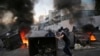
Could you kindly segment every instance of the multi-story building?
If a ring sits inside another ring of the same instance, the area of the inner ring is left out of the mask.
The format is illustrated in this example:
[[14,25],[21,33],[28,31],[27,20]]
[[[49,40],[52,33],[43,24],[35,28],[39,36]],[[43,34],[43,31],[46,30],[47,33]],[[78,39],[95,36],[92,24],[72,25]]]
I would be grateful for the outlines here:
[[[76,26],[80,27],[86,24],[94,24],[96,27],[97,22],[96,25],[95,22],[94,23],[93,20],[94,20],[95,21],[96,18],[99,18],[95,16],[95,0],[76,0],[78,1],[73,2],[75,1],[71,2],[74,4],[71,5],[72,9],[72,11],[67,7],[59,9],[60,10],[50,11],[50,13],[48,19],[50,19],[47,23],[49,24],[45,27],[47,28],[51,28],[49,27],[53,28],[57,28],[58,27],[58,28],[62,26],[67,27],[69,27],[70,30],[73,26],[74,25],[78,25]],[[74,23],[72,24],[69,23],[70,19],[74,19]],[[93,18],[92,22],[91,20],[91,18],[92,20]],[[58,2],[60,3],[59,0]],[[66,0],[65,2],[67,2]],[[58,24],[59,26],[57,26]],[[70,24],[70,28],[69,26]],[[77,4],[78,3],[80,4]],[[56,5],[57,7],[57,4]]]

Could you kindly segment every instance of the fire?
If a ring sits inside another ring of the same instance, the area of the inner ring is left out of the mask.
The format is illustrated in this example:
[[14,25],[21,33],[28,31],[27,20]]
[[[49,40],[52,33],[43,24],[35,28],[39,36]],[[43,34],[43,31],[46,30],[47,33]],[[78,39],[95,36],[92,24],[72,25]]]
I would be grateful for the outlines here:
[[96,39],[95,35],[91,32],[87,32],[88,35],[90,35],[90,41],[96,41]]
[[96,37],[92,34],[90,37],[90,41],[96,41]]
[[20,35],[23,45],[20,47],[23,48],[26,46],[27,48],[29,44],[28,43],[28,39],[26,37],[27,32],[28,34],[29,29],[25,28],[22,28],[20,32]]

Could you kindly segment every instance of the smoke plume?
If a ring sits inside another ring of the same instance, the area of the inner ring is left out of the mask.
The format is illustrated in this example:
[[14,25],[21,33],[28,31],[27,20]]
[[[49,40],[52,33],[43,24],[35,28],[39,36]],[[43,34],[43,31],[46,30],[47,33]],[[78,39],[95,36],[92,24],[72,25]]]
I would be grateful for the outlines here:
[[55,8],[59,10],[59,9],[68,8],[68,9],[72,8],[72,6],[80,5],[81,1],[82,0],[54,0],[54,4]]
[[13,11],[14,16],[17,16],[18,17],[17,22],[18,24],[19,22],[19,24],[23,22],[27,24],[31,24],[33,20],[33,13],[31,11],[33,10],[34,6],[35,0],[0,0],[0,8],[7,9],[5,10]]
[[56,9],[62,9],[67,7],[68,8],[72,7],[71,6],[71,0],[54,0],[54,5]]
[[96,4],[95,6],[96,14],[96,15],[100,15],[100,0],[95,0]]

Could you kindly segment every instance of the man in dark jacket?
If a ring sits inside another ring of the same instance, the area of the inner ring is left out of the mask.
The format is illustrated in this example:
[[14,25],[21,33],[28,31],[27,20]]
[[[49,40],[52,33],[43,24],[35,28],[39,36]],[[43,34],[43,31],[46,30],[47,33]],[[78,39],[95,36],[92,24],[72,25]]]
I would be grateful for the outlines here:
[[44,36],[49,37],[55,37],[55,34],[50,30],[48,30],[48,33]]
[[56,37],[56,38],[61,39],[63,39],[65,43],[65,46],[63,50],[67,55],[72,56],[72,53],[70,51],[70,47],[69,49],[70,43],[70,39],[69,41],[68,36],[64,30],[58,30],[58,31],[60,34],[61,35]]

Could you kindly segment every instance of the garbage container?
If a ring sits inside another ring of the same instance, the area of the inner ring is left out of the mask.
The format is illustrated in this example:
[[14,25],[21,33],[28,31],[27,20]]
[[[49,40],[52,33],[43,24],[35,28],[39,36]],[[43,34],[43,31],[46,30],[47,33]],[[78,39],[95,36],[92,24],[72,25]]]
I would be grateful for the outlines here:
[[[34,30],[34,33],[28,33],[30,34],[26,37],[28,37],[29,45],[29,55],[32,56],[56,56],[56,48],[57,50],[56,45],[56,41],[55,37],[42,37],[46,34],[42,34],[46,32],[41,31],[43,32],[39,31],[35,32]],[[35,34],[35,35],[34,36],[34,34]]]
[[39,37],[37,38],[29,38],[29,52],[30,56],[35,56],[33,55],[42,56],[56,56],[56,41],[54,37],[49,37],[51,38],[45,37]]

